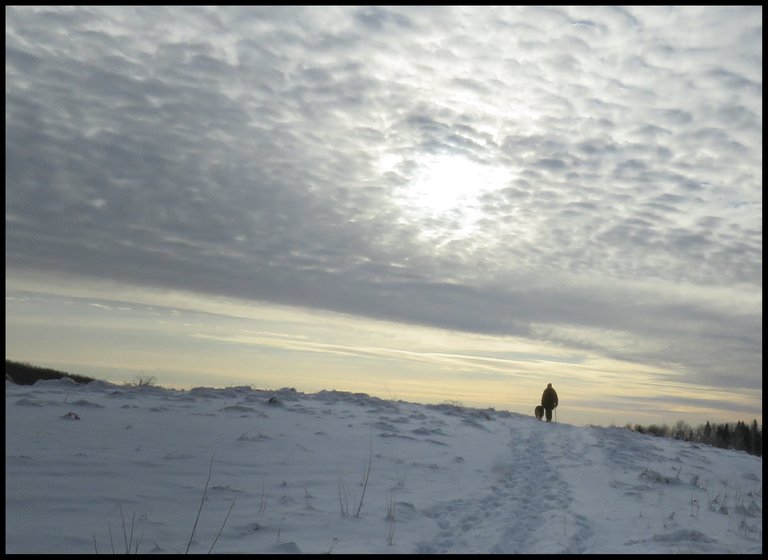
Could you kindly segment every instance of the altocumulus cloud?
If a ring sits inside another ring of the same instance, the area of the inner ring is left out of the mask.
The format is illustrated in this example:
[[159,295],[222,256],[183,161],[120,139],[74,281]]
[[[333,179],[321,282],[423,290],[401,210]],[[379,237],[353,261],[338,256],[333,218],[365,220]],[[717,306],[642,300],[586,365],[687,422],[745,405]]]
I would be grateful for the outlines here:
[[[465,331],[526,336],[636,361],[678,368],[682,380],[725,387],[762,389],[762,7],[535,8],[399,7],[64,8],[8,7],[6,11],[6,269],[59,273],[311,307]],[[464,185],[455,202],[431,211],[414,204],[411,190],[430,162],[460,161],[503,178],[491,185]]]

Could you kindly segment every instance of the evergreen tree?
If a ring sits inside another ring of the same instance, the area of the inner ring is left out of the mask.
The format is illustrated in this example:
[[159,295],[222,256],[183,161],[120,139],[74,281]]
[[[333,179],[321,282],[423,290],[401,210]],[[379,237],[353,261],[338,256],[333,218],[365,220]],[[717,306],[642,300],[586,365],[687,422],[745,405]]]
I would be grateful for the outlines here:
[[716,426],[716,446],[723,448],[728,448],[729,444],[730,434],[728,423],[727,422],[721,426]]
[[750,430],[750,435],[751,453],[762,457],[762,432],[758,426],[756,419],[754,419]]
[[740,421],[738,437],[737,448],[740,449],[745,450],[749,452],[751,449],[751,435],[750,430],[745,423]]

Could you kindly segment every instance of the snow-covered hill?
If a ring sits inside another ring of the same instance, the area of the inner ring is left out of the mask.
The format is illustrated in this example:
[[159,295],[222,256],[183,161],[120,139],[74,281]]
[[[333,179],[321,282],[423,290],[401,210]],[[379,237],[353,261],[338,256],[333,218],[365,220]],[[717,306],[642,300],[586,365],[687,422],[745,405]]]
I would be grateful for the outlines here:
[[142,553],[264,553],[268,552],[341,553],[762,553],[762,459],[756,456],[639,434],[624,429],[550,424],[509,412],[465,408],[453,404],[423,405],[336,391],[304,394],[288,389],[272,392],[243,387],[222,389],[200,388],[182,392],[153,387],[130,388],[99,382],[79,386],[66,379],[19,386],[6,382],[6,553],[107,553],[137,550]]

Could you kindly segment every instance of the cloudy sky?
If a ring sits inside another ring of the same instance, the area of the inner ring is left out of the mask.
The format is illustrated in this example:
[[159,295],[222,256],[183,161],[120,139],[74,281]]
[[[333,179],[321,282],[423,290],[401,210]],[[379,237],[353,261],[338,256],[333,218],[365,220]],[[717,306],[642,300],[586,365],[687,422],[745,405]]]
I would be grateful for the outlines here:
[[6,357],[88,372],[155,373],[161,385],[244,384],[361,390],[386,397],[453,400],[529,413],[550,380],[570,405],[558,411],[576,423],[762,418],[762,7],[521,7],[196,7],[6,7]]

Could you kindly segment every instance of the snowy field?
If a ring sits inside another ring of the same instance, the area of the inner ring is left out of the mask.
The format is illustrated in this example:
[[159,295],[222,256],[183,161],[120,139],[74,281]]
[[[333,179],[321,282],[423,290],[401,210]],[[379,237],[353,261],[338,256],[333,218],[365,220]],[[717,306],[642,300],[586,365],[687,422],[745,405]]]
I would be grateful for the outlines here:
[[154,387],[128,388],[98,381],[84,386],[62,379],[22,387],[6,382],[6,553],[20,553],[208,553],[594,553],[762,553],[762,461],[760,457],[634,433],[624,429],[548,424],[519,414],[446,405],[421,405],[337,391],[303,394],[292,390],[262,391],[246,387],[176,391]]

